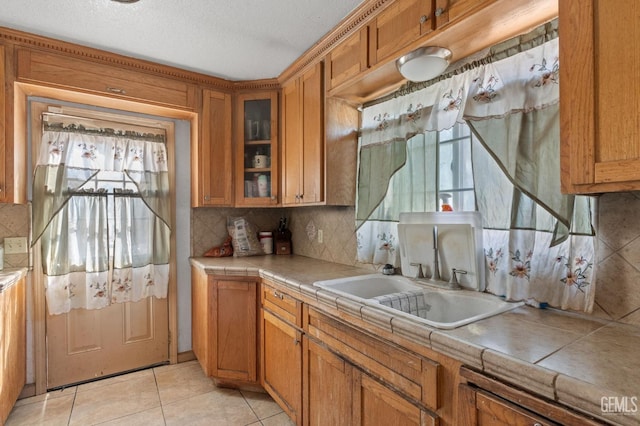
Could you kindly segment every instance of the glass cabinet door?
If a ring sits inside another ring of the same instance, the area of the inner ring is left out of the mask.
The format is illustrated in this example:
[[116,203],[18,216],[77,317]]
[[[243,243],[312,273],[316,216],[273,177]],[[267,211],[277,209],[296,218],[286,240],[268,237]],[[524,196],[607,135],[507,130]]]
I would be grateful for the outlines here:
[[238,112],[237,131],[238,138],[237,145],[236,168],[237,172],[236,181],[236,195],[237,205],[272,205],[277,204],[278,173],[277,130],[277,91],[254,94],[240,94],[238,100],[239,114]]

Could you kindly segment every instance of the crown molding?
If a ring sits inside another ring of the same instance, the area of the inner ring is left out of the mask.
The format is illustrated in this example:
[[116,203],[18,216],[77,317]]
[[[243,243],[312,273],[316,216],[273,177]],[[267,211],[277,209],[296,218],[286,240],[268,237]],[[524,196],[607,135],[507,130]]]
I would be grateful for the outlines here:
[[310,48],[278,76],[278,80],[281,84],[309,68],[316,63],[322,60],[327,53],[334,47],[342,41],[358,31],[363,27],[385,7],[394,2],[394,0],[367,0],[360,5]]
[[99,63],[157,75],[207,86],[226,91],[234,91],[235,84],[230,81],[200,73],[194,72],[141,59],[134,58],[98,49],[37,35],[0,26],[0,40],[22,47],[35,48],[52,52],[57,52],[75,58],[89,60],[95,63]]

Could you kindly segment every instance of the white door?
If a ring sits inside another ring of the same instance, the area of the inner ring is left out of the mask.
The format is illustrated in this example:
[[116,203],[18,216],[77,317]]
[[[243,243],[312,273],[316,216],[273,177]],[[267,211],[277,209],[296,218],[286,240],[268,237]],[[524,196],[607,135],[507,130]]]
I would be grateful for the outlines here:
[[47,315],[47,388],[53,388],[110,375],[168,361],[168,318],[167,299],[151,297],[137,302],[113,304],[106,308],[94,310],[75,309],[66,314],[54,315]]
[[[47,312],[46,319],[46,388],[50,389],[167,362],[170,358],[169,351],[169,314],[168,299],[150,297],[136,302],[116,303],[102,309],[74,309],[65,314],[51,315]],[[35,150],[40,146],[38,131],[42,127],[34,121],[51,105],[38,102],[31,102],[32,124],[32,142]],[[37,264],[33,271],[42,276],[36,282],[43,282],[41,268]],[[173,123],[167,123],[167,132],[171,132],[170,140],[173,141]],[[170,268],[175,271],[175,256],[172,254]],[[166,148],[172,157],[173,151],[173,142]],[[174,253],[175,244],[172,237],[171,251]],[[170,273],[170,281],[175,279],[175,272]],[[66,112],[74,108],[65,108]],[[169,167],[170,173],[175,169]]]

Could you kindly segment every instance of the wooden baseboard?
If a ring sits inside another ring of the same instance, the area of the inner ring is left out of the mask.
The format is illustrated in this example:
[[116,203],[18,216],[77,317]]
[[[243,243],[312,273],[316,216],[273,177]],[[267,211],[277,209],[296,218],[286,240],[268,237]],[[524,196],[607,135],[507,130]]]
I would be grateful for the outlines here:
[[18,397],[18,399],[21,399],[35,396],[36,394],[36,387],[35,383],[30,383],[32,384],[26,384],[23,388],[21,392]]
[[192,350],[191,350],[183,352],[179,353],[178,352],[177,361],[179,363],[187,362],[189,361],[196,360],[196,356]]

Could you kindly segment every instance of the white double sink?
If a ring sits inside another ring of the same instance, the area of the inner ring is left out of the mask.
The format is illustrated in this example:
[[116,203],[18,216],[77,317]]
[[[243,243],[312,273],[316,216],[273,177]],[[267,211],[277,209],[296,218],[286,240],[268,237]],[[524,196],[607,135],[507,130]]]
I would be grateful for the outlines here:
[[[422,284],[403,276],[395,275],[389,276],[378,274],[365,275],[314,282],[314,286],[347,298],[353,299],[363,304],[385,310],[397,315],[440,329],[452,329],[523,306],[522,302],[513,303],[504,301],[493,295],[467,290],[446,290]],[[416,301],[419,308],[419,315],[416,310]]]

